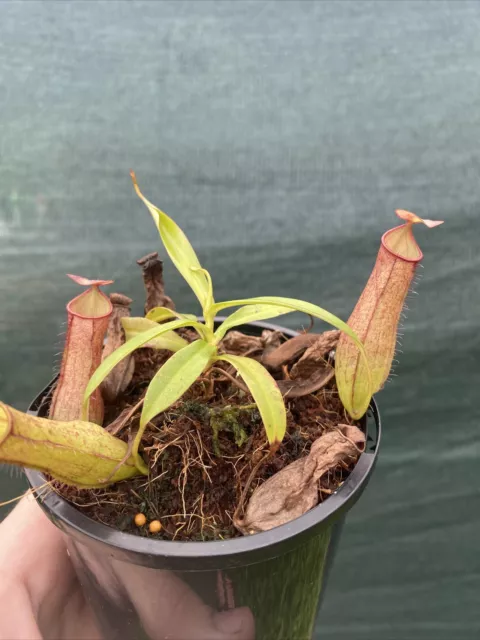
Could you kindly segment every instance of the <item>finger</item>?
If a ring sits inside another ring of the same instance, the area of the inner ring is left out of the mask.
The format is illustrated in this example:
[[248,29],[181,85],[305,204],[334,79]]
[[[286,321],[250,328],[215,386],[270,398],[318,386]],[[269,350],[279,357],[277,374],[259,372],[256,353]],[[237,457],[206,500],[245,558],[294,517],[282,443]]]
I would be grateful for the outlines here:
[[[73,554],[83,564],[83,570],[93,578],[89,581],[92,586],[101,585],[102,593],[91,593],[92,601],[107,597],[110,607],[118,613],[109,613],[115,617],[112,623],[131,627],[138,623],[151,640],[254,640],[255,635],[253,615],[248,608],[240,608],[225,612],[217,612],[203,602],[199,596],[176,575],[169,571],[162,571],[118,561],[98,554],[83,545],[75,544]],[[103,623],[108,626],[109,622],[106,618]],[[128,612],[134,612],[134,620]]]
[[29,594],[25,586],[12,581],[11,577],[2,573],[0,576],[0,640],[42,640],[42,635],[37,624]]
[[251,611],[247,608],[240,608],[225,612],[217,612],[205,604],[194,591],[187,586],[180,578],[168,571],[160,571],[143,567],[133,566],[127,567],[118,563],[114,567],[116,574],[120,571],[122,583],[138,613],[144,629],[152,640],[236,640],[254,640],[254,623]]
[[[0,549],[1,566],[27,584],[30,592],[34,594],[39,593],[43,596],[44,591],[57,583],[59,563],[63,570],[69,565],[64,539],[61,533],[46,517],[32,496],[25,496],[15,508],[0,525],[0,535],[2,543]],[[71,568],[66,573],[72,575]]]
[[[66,548],[64,536],[47,518],[32,496],[27,496],[21,500],[17,506],[0,525],[0,566],[8,579],[17,585],[27,599],[25,612],[30,611],[40,638],[61,637],[65,640],[73,636],[75,640],[99,638],[93,616],[83,596]],[[23,629],[23,610],[7,606],[0,628],[3,629],[4,624],[14,625],[15,620],[22,620],[21,628]],[[11,597],[6,596],[5,602],[11,602]],[[31,638],[25,632],[22,638]]]

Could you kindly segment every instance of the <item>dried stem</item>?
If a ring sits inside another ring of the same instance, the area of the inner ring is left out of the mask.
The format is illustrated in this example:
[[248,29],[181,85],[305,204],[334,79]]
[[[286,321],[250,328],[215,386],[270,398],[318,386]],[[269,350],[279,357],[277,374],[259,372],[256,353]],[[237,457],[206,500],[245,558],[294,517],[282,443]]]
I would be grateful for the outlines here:
[[[107,332],[107,339],[102,354],[102,361],[106,358],[118,348],[124,344],[125,340],[125,334],[121,323],[121,319],[130,316],[130,305],[133,301],[128,297],[118,293],[111,293],[110,300],[113,306],[113,311],[111,315]],[[135,365],[133,354],[122,360],[110,373],[104,381],[101,386],[102,395],[107,402],[113,403],[120,393],[124,391],[132,379]]]
[[171,298],[165,295],[165,289],[163,275],[163,263],[158,257],[158,252],[153,252],[136,261],[142,267],[144,284],[146,293],[145,314],[155,307],[165,307],[174,310],[175,306]]
[[106,431],[115,436],[121,431],[128,422],[142,406],[144,401],[144,397],[142,397],[135,405],[121,414],[116,420],[106,427]]

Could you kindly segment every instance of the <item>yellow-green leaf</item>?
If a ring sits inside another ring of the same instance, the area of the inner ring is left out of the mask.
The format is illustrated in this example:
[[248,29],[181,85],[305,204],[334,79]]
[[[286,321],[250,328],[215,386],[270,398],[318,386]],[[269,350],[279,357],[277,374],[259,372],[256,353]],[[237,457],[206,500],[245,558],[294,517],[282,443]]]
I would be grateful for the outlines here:
[[213,285],[211,277],[208,271],[202,268],[192,267],[192,271],[201,271],[205,276],[207,280],[208,284],[208,293],[205,302],[203,306],[203,312],[206,323],[209,328],[213,330],[214,318],[211,313],[211,309],[215,303],[213,296]]
[[133,456],[139,457],[138,450],[145,427],[152,418],[164,411],[180,398],[190,387],[206,368],[216,353],[216,347],[201,340],[197,340],[179,351],[169,358],[156,374],[150,383],[144,401],[140,422],[140,426],[135,438],[133,446]]
[[[125,333],[126,340],[128,341],[140,334],[159,326],[156,322],[143,317],[125,317],[120,320]],[[186,347],[189,343],[179,335],[173,331],[170,331],[149,341],[142,347],[149,347],[159,349],[164,349],[176,352],[180,349]]]
[[234,306],[265,304],[273,305],[276,307],[283,306],[291,311],[299,311],[319,318],[332,325],[346,334],[354,341],[360,352],[361,357],[365,365],[365,369],[367,376],[365,383],[360,386],[356,397],[356,405],[357,415],[362,416],[368,408],[372,394],[372,377],[370,365],[366,355],[365,348],[355,332],[343,321],[333,314],[318,306],[304,301],[288,298],[266,296],[219,303],[215,304],[212,308],[212,313],[216,314],[223,309]]
[[168,319],[176,318],[181,319],[187,319],[196,321],[198,317],[193,314],[182,314],[172,310],[165,307],[155,307],[149,311],[145,317],[150,320],[157,322],[162,322]]
[[203,323],[199,322],[194,314],[182,314],[163,307],[156,307],[146,314],[146,319],[158,322],[162,322],[169,318],[177,317],[178,319],[190,321],[189,326],[196,330],[200,337],[200,338],[213,343],[213,331]]
[[131,172],[133,183],[137,194],[147,207],[156,225],[165,248],[173,263],[192,289],[200,302],[203,310],[208,302],[209,290],[208,280],[202,270],[202,267],[194,250],[184,233],[176,223],[166,214],[144,197],[139,188],[136,179],[135,174]]
[[226,361],[236,369],[249,389],[256,403],[262,419],[269,443],[273,444],[281,442],[286,432],[286,412],[283,397],[275,381],[266,369],[258,362],[248,357],[229,355],[222,355],[215,359]]
[[192,321],[186,320],[177,320],[157,326],[138,335],[127,342],[107,357],[96,370],[90,379],[86,388],[83,400],[82,417],[84,420],[88,420],[88,402],[91,395],[102,382],[110,372],[120,361],[131,353],[136,349],[143,346],[151,340],[163,334],[178,328],[190,325]]
[[230,315],[220,326],[215,333],[215,337],[219,340],[221,340],[229,330],[236,326],[255,321],[259,321],[280,316],[292,311],[282,306],[277,306],[270,304],[253,304],[255,305],[241,307]]

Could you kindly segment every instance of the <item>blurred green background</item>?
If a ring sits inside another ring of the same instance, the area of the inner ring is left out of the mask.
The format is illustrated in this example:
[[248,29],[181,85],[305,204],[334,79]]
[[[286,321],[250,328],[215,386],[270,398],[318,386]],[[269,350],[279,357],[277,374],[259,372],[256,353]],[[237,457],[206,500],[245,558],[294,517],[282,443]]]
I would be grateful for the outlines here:
[[[114,289],[135,298],[138,313],[142,306],[142,285],[135,259],[161,246],[148,214],[134,195],[127,171],[134,167],[145,194],[179,221],[213,276],[217,299],[274,294],[310,299],[347,319],[372,267],[382,232],[396,224],[394,208],[410,209],[422,216],[447,220],[442,228],[416,233],[426,257],[403,329],[402,350],[392,380],[379,398],[384,424],[382,455],[369,489],[348,520],[326,598],[318,637],[324,640],[468,640],[480,637],[480,573],[479,410],[473,391],[479,387],[479,266],[478,237],[480,154],[480,4],[475,1],[271,1],[255,0],[10,2],[0,1],[0,388],[2,400],[24,410],[59,365],[66,301],[80,292],[64,273],[115,279]],[[168,291],[182,310],[196,311],[191,293],[169,264],[165,265]],[[0,468],[0,501],[19,493],[25,485],[20,476]],[[283,323],[296,328],[305,319],[287,316]]]

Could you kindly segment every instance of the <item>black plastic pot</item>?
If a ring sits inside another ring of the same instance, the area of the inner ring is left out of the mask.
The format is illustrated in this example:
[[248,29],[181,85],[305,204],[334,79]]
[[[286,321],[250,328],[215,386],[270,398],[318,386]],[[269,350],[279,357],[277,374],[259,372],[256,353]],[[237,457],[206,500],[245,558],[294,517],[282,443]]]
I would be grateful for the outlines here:
[[[216,616],[214,612],[247,606],[253,614],[256,640],[304,640],[312,637],[329,570],[346,516],[365,488],[375,465],[380,439],[380,416],[373,400],[363,424],[367,434],[367,445],[354,470],[338,491],[314,509],[292,522],[263,533],[227,541],[193,542],[162,541],[126,534],[93,521],[53,492],[40,503],[47,516],[66,534],[68,548],[85,593],[94,610],[105,640],[131,640],[167,638],[207,640],[226,637],[252,638],[250,614],[241,611],[237,619],[244,624],[237,635],[210,635],[201,628],[206,608],[197,606],[198,599],[191,590],[210,608],[211,620],[225,620],[226,616]],[[266,323],[253,323],[240,329],[246,333],[258,336],[263,329],[276,329],[291,337],[296,332]],[[42,415],[50,386],[36,398],[30,408],[31,413]],[[26,470],[31,487],[40,486],[46,481],[40,472]]]

